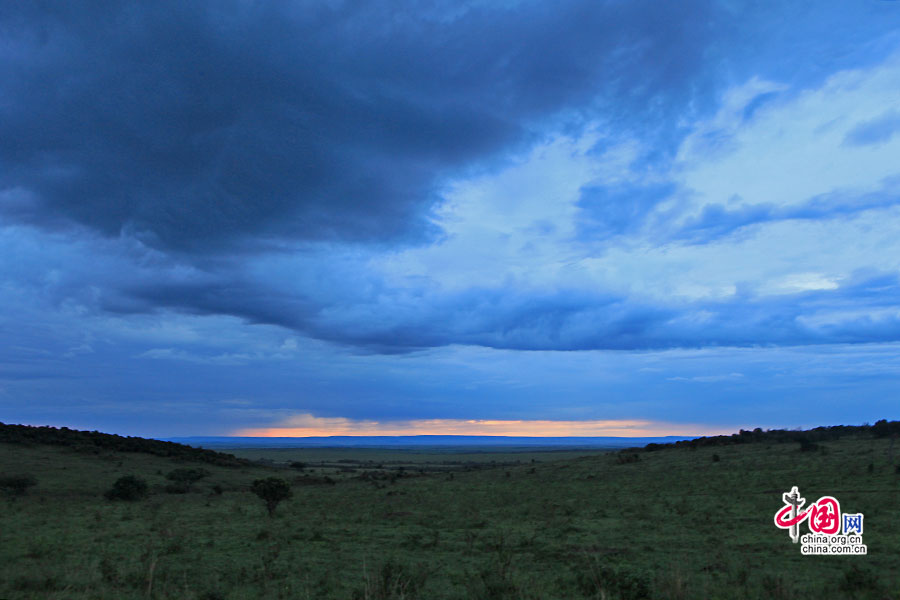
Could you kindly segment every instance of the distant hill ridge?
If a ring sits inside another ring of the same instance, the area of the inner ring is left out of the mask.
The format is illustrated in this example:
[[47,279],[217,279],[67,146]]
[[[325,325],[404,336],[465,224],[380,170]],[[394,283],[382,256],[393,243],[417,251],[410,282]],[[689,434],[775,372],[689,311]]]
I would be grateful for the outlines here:
[[900,421],[888,421],[882,418],[873,425],[866,424],[857,426],[851,425],[822,426],[806,430],[763,430],[759,428],[752,430],[741,430],[738,434],[704,437],[662,444],[654,443],[647,444],[643,449],[650,451],[671,447],[686,447],[717,446],[761,442],[771,443],[792,442],[799,442],[802,449],[813,449],[817,442],[836,440],[846,436],[870,435],[879,438],[900,436]]
[[614,437],[539,437],[503,436],[436,435],[412,435],[408,436],[321,436],[299,437],[175,437],[168,440],[205,448],[317,448],[330,447],[353,448],[392,448],[396,449],[433,448],[534,448],[557,447],[561,450],[579,448],[598,448],[613,449],[651,443],[668,443],[691,438],[684,436],[645,437],[636,438]]
[[198,461],[221,466],[243,466],[251,463],[227,453],[193,447],[185,444],[138,437],[127,437],[95,431],[83,431],[70,429],[66,427],[59,428],[44,426],[17,425],[0,423],[0,442],[16,444],[43,444],[70,447],[80,451],[97,452],[103,450],[144,453],[158,456]]
[[[823,426],[807,430],[741,430],[733,435],[705,436],[691,439],[676,436],[649,438],[582,437],[554,438],[487,436],[345,436],[298,438],[246,438],[210,437],[174,438],[186,442],[222,448],[257,447],[264,443],[271,447],[382,447],[395,446],[410,447],[434,445],[524,446],[601,447],[632,450],[642,448],[648,451],[677,447],[717,446],[761,442],[771,443],[796,442],[811,448],[817,442],[835,440],[845,436],[868,435],[875,437],[900,437],[900,422],[881,419],[874,424]],[[84,451],[98,452],[104,450],[145,453],[159,456],[193,460],[224,466],[244,466],[251,462],[227,453],[177,442],[70,429],[66,427],[16,425],[0,423],[0,443],[31,444],[44,444],[70,447]]]
[[900,436],[900,421],[889,421],[882,419],[873,424],[822,426],[806,430],[763,429],[743,430],[730,435],[693,437],[679,436],[629,438],[621,437],[531,437],[440,435],[390,436],[333,436],[311,437],[198,437],[172,438],[172,440],[208,448],[238,448],[251,447],[262,448],[369,447],[388,447],[395,448],[440,447],[535,447],[633,449],[641,448],[651,451],[671,447],[685,447],[715,446],[761,442],[771,443],[796,442],[807,444],[838,439],[845,436],[870,435],[877,437]]

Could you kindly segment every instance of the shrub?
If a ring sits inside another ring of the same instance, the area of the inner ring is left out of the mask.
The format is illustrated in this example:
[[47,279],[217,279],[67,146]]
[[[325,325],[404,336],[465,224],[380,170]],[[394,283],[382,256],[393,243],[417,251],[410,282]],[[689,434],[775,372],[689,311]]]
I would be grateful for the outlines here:
[[20,475],[16,475],[0,477],[0,489],[4,489],[9,493],[16,496],[20,496],[26,493],[28,488],[37,484],[37,480],[32,476],[28,474],[24,474]]
[[717,454],[713,454],[712,457],[712,461],[715,462],[720,462],[720,456]]
[[294,461],[290,463],[290,467],[294,469],[301,470],[301,471],[305,469],[307,465],[305,463],[298,461]]
[[800,441],[800,451],[805,452],[811,452],[818,451],[820,447],[818,444],[811,441],[807,438],[802,438]]
[[128,475],[119,478],[113,485],[114,486],[103,495],[110,500],[117,500],[134,501],[139,500],[147,496],[148,492],[147,482],[133,475]]
[[881,419],[874,424],[871,428],[873,434],[877,437],[887,437],[900,435],[900,421],[893,421],[889,422],[885,419]]
[[617,464],[626,464],[630,463],[639,462],[640,458],[638,454],[634,453],[628,453],[624,451],[620,451],[620,452],[617,456]]
[[189,492],[192,485],[197,481],[208,476],[210,473],[204,469],[195,469],[179,468],[169,472],[165,477],[173,483],[166,486],[166,491],[170,493],[184,493]]
[[270,478],[256,480],[253,482],[251,491],[264,501],[270,517],[274,515],[274,512],[277,506],[281,501],[291,497],[292,493],[290,486],[285,480],[275,477],[268,477]]
[[164,489],[166,493],[173,494],[183,494],[188,493],[190,487],[182,483],[172,483],[166,485]]

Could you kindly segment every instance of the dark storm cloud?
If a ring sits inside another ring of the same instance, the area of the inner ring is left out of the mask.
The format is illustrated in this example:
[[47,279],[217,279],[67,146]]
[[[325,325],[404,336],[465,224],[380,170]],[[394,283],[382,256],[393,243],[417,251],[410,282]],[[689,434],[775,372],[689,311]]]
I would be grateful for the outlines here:
[[196,253],[264,239],[423,240],[432,234],[427,218],[439,180],[540,134],[542,119],[565,111],[603,108],[605,117],[628,122],[651,110],[657,117],[690,100],[715,12],[703,1],[676,4],[647,2],[525,3],[508,9],[415,3],[401,10],[393,4],[339,2],[333,6],[232,2],[152,3],[7,3],[0,11],[0,81],[0,189],[7,191],[6,216],[52,228],[73,221],[110,237],[124,232],[158,248]]
[[[557,290],[473,289],[448,295],[423,286],[409,292],[367,276],[365,255],[341,272],[328,252],[293,253],[296,264],[255,277],[245,248],[298,248],[308,241],[333,240],[335,249],[357,242],[391,245],[420,242],[437,234],[430,218],[444,180],[494,167],[546,135],[590,122],[654,148],[639,160],[650,166],[675,148],[698,111],[734,82],[720,76],[730,65],[764,77],[746,43],[773,21],[766,12],[701,1],[662,3],[647,0],[470,5],[349,3],[287,5],[239,2],[147,3],[5,3],[0,11],[0,213],[7,220],[56,230],[76,224],[72,239],[119,238],[135,252],[102,265],[92,256],[60,262],[59,305],[72,300],[110,314],[152,313],[163,309],[201,315],[230,315],[377,352],[399,352],[458,343],[517,349],[639,349],[763,343],[811,343],[819,334],[800,325],[789,302],[768,304],[742,297],[728,303],[653,304],[619,296]],[[822,219],[895,203],[895,188],[863,198],[822,197],[792,208],[758,207],[736,210],[713,206],[674,233],[667,228],[660,239],[702,243],[752,224],[779,219]],[[580,204],[579,236],[608,237],[643,229],[658,203],[679,191],[670,184],[584,188]],[[820,40],[825,21],[804,19],[808,40]],[[817,51],[819,41],[805,45],[795,67]],[[709,313],[709,326],[689,322],[692,311]],[[307,264],[317,274],[287,286]],[[760,99],[744,112],[747,118],[768,99]],[[32,250],[48,266],[56,260]]]
[[321,306],[296,295],[281,294],[274,290],[252,283],[224,279],[218,282],[192,283],[172,283],[164,280],[130,285],[121,292],[104,299],[102,308],[107,311],[120,314],[152,312],[156,308],[168,308],[195,315],[213,315],[222,314],[235,316],[254,324],[269,324],[297,330],[308,329],[310,318]]

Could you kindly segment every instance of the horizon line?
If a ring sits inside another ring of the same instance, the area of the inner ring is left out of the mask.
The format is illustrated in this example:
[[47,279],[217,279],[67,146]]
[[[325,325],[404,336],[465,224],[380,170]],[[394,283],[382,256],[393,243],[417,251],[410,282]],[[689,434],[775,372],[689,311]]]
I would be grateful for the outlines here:
[[[706,436],[672,434],[660,435],[509,435],[487,434],[334,434],[332,435],[301,435],[293,436],[289,435],[279,436],[255,435],[205,435],[171,436],[165,439],[216,438],[255,439],[307,439],[352,438],[382,438],[389,437],[412,438],[432,437],[449,438],[468,438],[472,437],[493,438],[558,439],[579,439],[609,438],[632,439],[655,438],[676,438],[710,437]],[[718,435],[732,435],[730,434],[714,434]]]
[[734,425],[724,425],[677,423],[646,419],[597,419],[575,420],[543,419],[469,419],[447,418],[415,419],[362,419],[342,417],[323,417],[303,412],[282,418],[267,426],[247,427],[234,430],[231,435],[235,437],[302,437],[447,435],[525,437],[656,437],[674,436],[693,437],[728,434],[738,430]]

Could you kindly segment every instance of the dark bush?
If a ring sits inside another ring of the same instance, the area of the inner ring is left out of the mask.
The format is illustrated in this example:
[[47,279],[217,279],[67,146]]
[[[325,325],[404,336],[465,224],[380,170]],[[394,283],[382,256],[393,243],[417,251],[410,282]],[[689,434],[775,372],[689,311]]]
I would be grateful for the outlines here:
[[14,475],[0,477],[0,488],[15,496],[20,496],[25,494],[28,488],[37,484],[37,480],[33,476],[26,474]]
[[895,421],[889,422],[885,419],[881,419],[872,426],[872,432],[877,437],[881,437],[900,436],[900,421]]
[[103,495],[110,500],[117,500],[134,501],[139,500],[147,496],[148,492],[147,482],[133,475],[128,475],[119,478],[113,485],[114,486]]
[[800,438],[800,451],[805,452],[811,452],[818,451],[820,448],[819,444],[814,443],[807,438]]
[[635,453],[621,451],[617,456],[617,464],[625,464],[632,463],[640,461],[640,456]]
[[189,492],[192,485],[197,481],[210,475],[208,471],[201,468],[197,469],[179,468],[169,472],[166,476],[167,479],[174,482],[166,487],[166,491],[170,493],[184,493]]
[[175,483],[167,484],[164,489],[166,493],[173,494],[185,494],[189,492],[189,486],[183,483],[177,482]]
[[720,462],[720,456],[717,454],[713,454],[712,457],[712,461],[715,462]]
[[306,463],[305,463],[298,461],[294,461],[290,463],[290,467],[294,469],[300,470],[304,470],[307,466]]
[[251,490],[264,501],[270,517],[274,515],[274,512],[277,506],[281,501],[291,497],[292,493],[290,486],[287,481],[274,477],[256,480],[253,482]]

